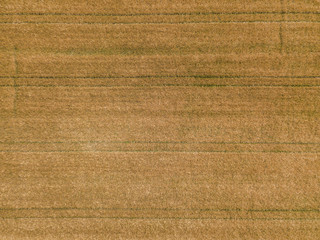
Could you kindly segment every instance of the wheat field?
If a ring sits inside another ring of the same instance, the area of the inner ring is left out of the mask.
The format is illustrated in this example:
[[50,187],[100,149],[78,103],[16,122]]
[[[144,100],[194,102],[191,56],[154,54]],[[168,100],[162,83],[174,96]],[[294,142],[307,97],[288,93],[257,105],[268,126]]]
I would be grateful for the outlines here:
[[0,0],[0,239],[229,239],[298,239],[320,239],[320,0],[314,0],[179,0],[150,1],[116,0],[74,1]]

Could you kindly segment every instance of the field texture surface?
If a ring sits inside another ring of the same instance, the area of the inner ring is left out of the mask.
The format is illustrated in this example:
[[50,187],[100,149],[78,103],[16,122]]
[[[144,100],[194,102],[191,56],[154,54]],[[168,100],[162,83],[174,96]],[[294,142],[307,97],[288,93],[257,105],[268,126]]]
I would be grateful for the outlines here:
[[317,240],[320,236],[320,0],[166,0],[162,1],[142,0],[74,0],[0,0],[0,240],[35,239],[43,240],[60,239],[190,239]]

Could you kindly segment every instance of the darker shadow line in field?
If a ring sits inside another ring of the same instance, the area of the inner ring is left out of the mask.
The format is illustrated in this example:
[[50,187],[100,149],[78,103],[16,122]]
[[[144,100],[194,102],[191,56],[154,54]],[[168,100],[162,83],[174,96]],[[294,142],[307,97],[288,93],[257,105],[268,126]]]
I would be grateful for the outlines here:
[[[33,15],[40,16],[112,16],[130,16],[157,16],[161,15],[166,16],[172,16],[179,15],[183,16],[188,15],[186,16],[193,15],[242,15],[240,14],[249,15],[274,14],[281,14],[284,12],[280,11],[274,11],[272,12],[262,11],[240,12],[242,11],[226,12],[215,12],[211,11],[213,12],[176,12],[168,13],[164,12],[160,13],[122,13],[116,13],[118,14],[110,13],[70,13],[56,12],[44,13],[38,12],[34,12],[26,13],[28,12],[8,13],[0,13],[0,16],[9,16],[13,15],[28,16],[35,16]],[[314,11],[306,11],[302,12],[294,11],[290,11],[285,13],[286,14],[320,14],[320,12]]]
[[70,75],[68,76],[64,75],[58,76],[60,75],[54,76],[35,76],[33,75],[17,76],[13,75],[15,76],[0,76],[0,78],[26,78],[33,79],[37,78],[42,79],[93,79],[119,79],[124,78],[122,79],[147,78],[201,78],[205,79],[210,78],[224,79],[241,78],[273,78],[277,79],[286,78],[312,78],[312,79],[316,78],[320,78],[320,76],[308,76],[304,75],[298,76],[291,75],[293,76],[286,75],[282,76],[278,75],[273,76],[271,75],[253,75],[249,76],[239,75],[151,75],[129,76],[78,76]]
[[71,25],[148,25],[146,24],[153,25],[157,25],[161,24],[168,25],[172,25],[193,24],[213,24],[234,23],[281,23],[279,24],[286,23],[319,23],[320,21],[308,20],[287,20],[289,21],[275,20],[266,21],[260,20],[251,20],[249,21],[196,21],[174,22],[56,22],[44,21],[40,22],[34,21],[8,22],[0,22],[0,24],[50,24]]
[[90,207],[56,207],[43,207],[45,208],[37,207],[32,207],[28,208],[0,208],[0,211],[23,211],[44,210],[42,211],[49,210],[57,211],[70,210],[84,210],[82,211],[91,210],[95,211],[98,210],[108,210],[112,211],[113,210],[118,211],[116,210],[133,211],[205,211],[228,212],[320,212],[320,209],[245,209],[235,208],[231,209],[227,208],[223,209],[201,208],[116,208],[96,207],[98,208]]
[[245,154],[260,153],[271,153],[298,154],[319,154],[320,152],[320,151],[231,151],[223,150],[201,151],[195,151],[173,150],[43,150],[39,151],[35,150],[0,150],[0,152],[5,153],[59,153],[111,153],[190,153],[194,154],[201,153],[226,153],[224,154],[233,153]]
[[101,143],[110,144],[208,144],[235,145],[239,144],[240,145],[261,145],[259,144],[266,145],[316,145],[320,145],[320,143],[314,142],[215,142],[211,141],[203,142],[197,142],[175,141],[108,141],[98,140],[96,141],[55,141],[51,142],[45,141],[16,141],[4,142],[0,142],[0,144],[91,144],[97,144]]
[[210,87],[216,88],[231,87],[265,87],[269,88],[276,87],[294,87],[292,88],[301,87],[307,87],[305,88],[314,87],[320,87],[320,85],[267,85],[266,84],[260,85],[256,85],[258,84],[250,85],[220,85],[208,84],[196,85],[198,84],[190,85],[168,84],[160,84],[158,85],[106,85],[14,85],[16,86],[8,85],[0,85],[0,87],[6,87],[25,88],[29,87],[42,88],[139,88],[166,87]]
[[286,15],[284,0],[280,0],[281,8],[281,20],[279,24],[279,31],[280,47],[280,54],[284,53],[283,52],[283,44],[284,46],[283,37],[283,24],[285,21],[285,13]]
[[226,218],[208,217],[154,217],[118,217],[96,216],[55,216],[57,217],[52,216],[42,217],[30,216],[27,216],[23,217],[0,217],[0,219],[109,219],[130,220],[208,220],[237,221],[245,220],[250,221],[316,221],[320,220],[320,218],[234,218],[230,217]]

